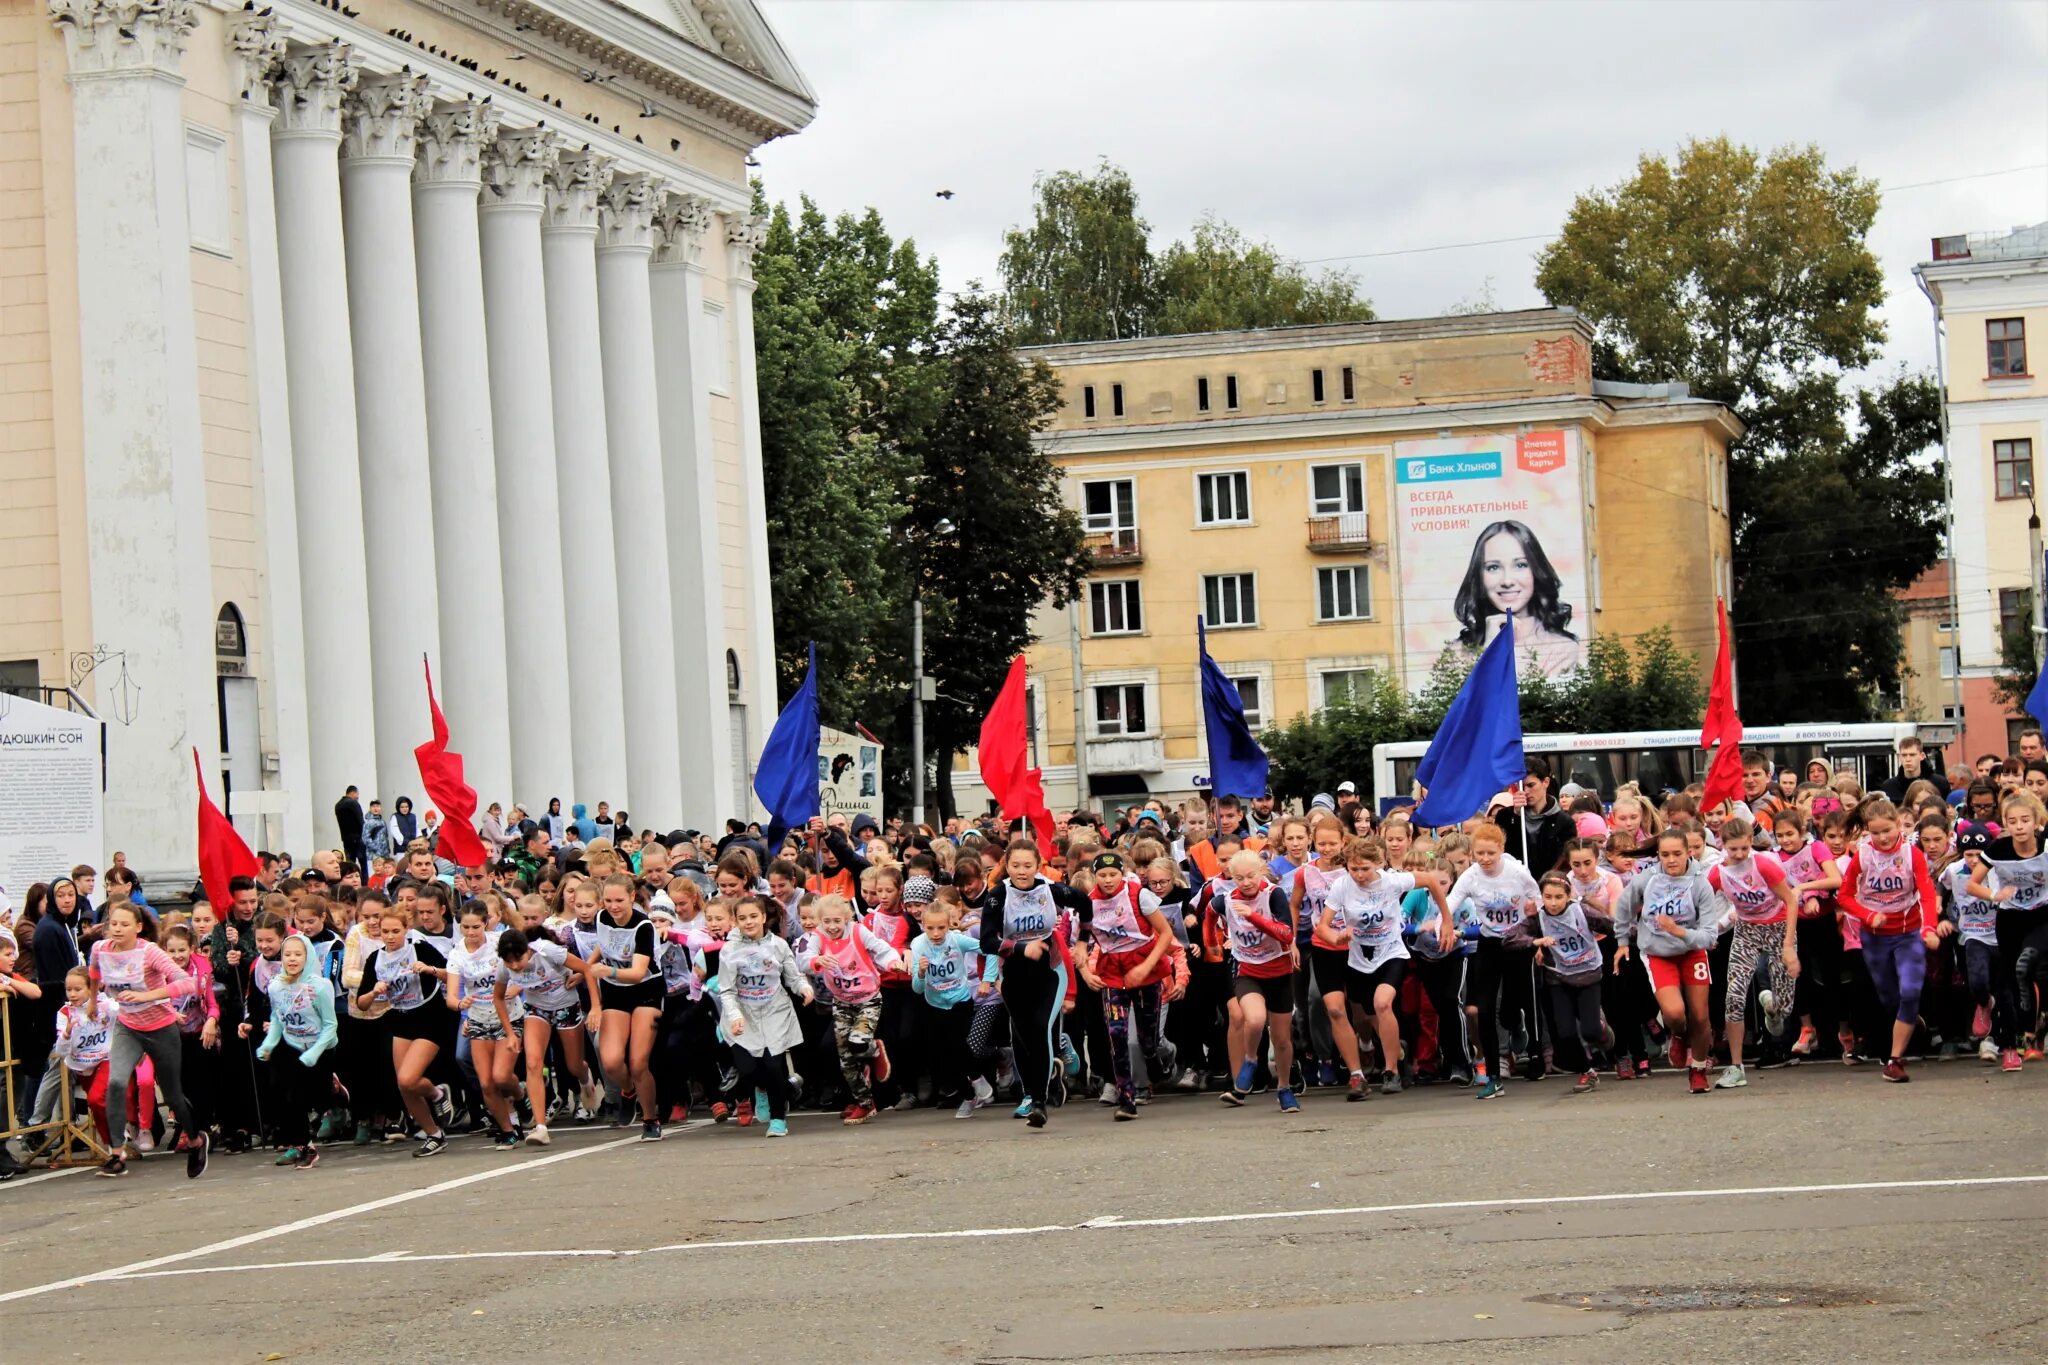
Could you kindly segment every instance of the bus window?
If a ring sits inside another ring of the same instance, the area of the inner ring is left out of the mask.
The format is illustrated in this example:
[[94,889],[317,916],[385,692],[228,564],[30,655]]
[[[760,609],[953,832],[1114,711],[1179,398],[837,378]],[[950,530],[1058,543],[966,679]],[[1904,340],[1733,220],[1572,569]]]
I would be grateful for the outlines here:
[[1641,792],[1654,802],[1660,802],[1667,791],[1683,790],[1694,779],[1686,750],[1642,749],[1634,752],[1633,776]]
[[1617,787],[1623,779],[1619,774],[1621,770],[1621,755],[1614,751],[1590,751],[1553,756],[1559,761],[1555,765],[1564,775],[1558,786],[1573,783],[1597,793],[1604,803],[1611,803]]

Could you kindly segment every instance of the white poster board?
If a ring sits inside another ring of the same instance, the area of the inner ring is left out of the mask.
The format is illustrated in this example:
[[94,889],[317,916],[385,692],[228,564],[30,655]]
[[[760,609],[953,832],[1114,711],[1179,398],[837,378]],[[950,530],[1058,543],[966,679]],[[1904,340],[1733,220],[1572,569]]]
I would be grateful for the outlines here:
[[18,906],[29,884],[67,874],[79,862],[105,867],[104,796],[101,785],[101,721],[8,694],[0,694],[0,883]]
[[827,818],[842,813],[850,820],[864,812],[880,823],[883,817],[882,776],[882,746],[860,734],[850,734],[821,725],[819,756],[821,815]]

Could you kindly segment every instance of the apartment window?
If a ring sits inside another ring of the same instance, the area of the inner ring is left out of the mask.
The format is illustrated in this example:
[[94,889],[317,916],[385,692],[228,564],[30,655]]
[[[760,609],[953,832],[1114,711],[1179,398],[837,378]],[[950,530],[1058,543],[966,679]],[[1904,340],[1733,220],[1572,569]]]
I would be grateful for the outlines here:
[[1354,704],[1364,698],[1369,687],[1370,671],[1361,669],[1326,670],[1319,675],[1324,707]]
[[0,694],[16,696],[29,700],[39,700],[39,662],[35,659],[0,661]]
[[1042,766],[1039,752],[1038,691],[1036,682],[1026,682],[1025,719],[1027,735],[1027,760],[1030,766]]
[[1958,652],[1955,646],[1942,646],[1939,651],[1939,676],[1944,679],[1955,679],[1958,675]]
[[2007,588],[1998,590],[1998,612],[2001,638],[2016,627],[2025,623],[2029,614],[2030,589],[2021,588]]
[[1110,534],[1136,529],[1134,481],[1126,479],[1087,482],[1083,484],[1084,531],[1091,534]]
[[1144,684],[1116,684],[1094,687],[1095,734],[1102,737],[1143,735],[1147,728]]
[[1310,471],[1311,499],[1311,514],[1315,516],[1330,516],[1365,512],[1365,500],[1362,463],[1313,466]]
[[1251,520],[1248,470],[1197,474],[1197,494],[1198,526],[1248,524]]
[[1124,399],[1124,386],[1120,383],[1112,383],[1111,388],[1112,416],[1121,418],[1125,414]]
[[1084,418],[1089,419],[1095,418],[1097,414],[1096,403],[1096,392],[1094,386],[1088,384],[1082,388]]
[[1246,627],[1257,626],[1257,613],[1255,575],[1250,573],[1206,575],[1203,580],[1204,619],[1210,628]]
[[2010,499],[2028,496],[2033,481],[2031,439],[1998,440],[1993,442],[1995,494],[1998,499]]
[[1316,368],[1311,370],[1311,393],[1312,403],[1321,404],[1325,401],[1325,380],[1324,369]]
[[1247,726],[1255,732],[1264,728],[1262,677],[1255,675],[1232,675],[1230,679],[1238,693]]
[[1202,412],[1207,412],[1211,410],[1211,404],[1209,380],[1206,376],[1197,378],[1196,386],[1197,411]]
[[1238,381],[1236,375],[1228,375],[1225,380],[1225,388],[1226,410],[1236,411],[1239,407],[1239,396]]
[[1941,707],[1943,721],[1952,722],[1960,719],[1960,708],[1951,704],[1946,704]]
[[1090,620],[1091,634],[1098,636],[1136,634],[1143,630],[1140,584],[1137,580],[1092,581],[1089,586]]
[[2019,377],[2027,375],[2024,318],[1991,319],[1987,323],[1987,368],[1989,377]]
[[1351,402],[1356,400],[1355,377],[1354,367],[1346,366],[1340,370],[1340,392],[1343,402]]
[[1353,566],[1321,567],[1317,569],[1318,607],[1318,620],[1324,622],[1366,620],[1372,615],[1368,571],[1364,565]]

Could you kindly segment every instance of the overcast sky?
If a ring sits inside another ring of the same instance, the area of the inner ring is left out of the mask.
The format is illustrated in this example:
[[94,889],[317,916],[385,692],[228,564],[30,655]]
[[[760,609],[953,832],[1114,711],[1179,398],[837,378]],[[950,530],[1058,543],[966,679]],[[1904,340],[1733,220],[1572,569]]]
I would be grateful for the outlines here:
[[1719,133],[1761,147],[1810,142],[1891,186],[1872,237],[1887,274],[1888,363],[1932,366],[1930,310],[1909,275],[1933,236],[2048,220],[2048,2],[1963,0],[1952,3],[1408,3],[1153,0],[1143,3],[1030,0],[762,0],[762,7],[818,93],[821,111],[809,129],[758,152],[771,199],[808,193],[829,212],[877,206],[891,229],[937,257],[950,289],[976,278],[995,285],[1003,229],[1029,219],[1033,177],[1110,158],[1131,172],[1156,251],[1210,211],[1304,262],[1344,256],[1382,317],[1432,316],[1489,288],[1499,308],[1537,305],[1532,240],[1422,253],[1409,249],[1553,233],[1576,193],[1626,178],[1640,153]]

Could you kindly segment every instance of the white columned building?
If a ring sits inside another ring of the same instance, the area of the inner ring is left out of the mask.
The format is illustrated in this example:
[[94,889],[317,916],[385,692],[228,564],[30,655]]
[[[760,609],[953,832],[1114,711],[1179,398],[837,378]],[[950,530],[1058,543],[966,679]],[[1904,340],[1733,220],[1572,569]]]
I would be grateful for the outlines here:
[[82,171],[75,178],[83,471],[92,639],[106,653],[98,668],[102,682],[126,691],[107,706],[108,766],[118,766],[124,778],[106,785],[105,820],[135,859],[187,879],[197,867],[187,809],[166,801],[165,792],[189,788],[193,748],[217,753],[212,726],[209,577],[203,543],[182,530],[205,522],[206,500],[189,252],[184,243],[186,169],[180,55],[198,20],[195,5],[179,0],[143,10],[98,0],[70,0],[52,8],[69,55],[70,133]]
[[370,613],[357,450],[354,371],[343,243],[338,157],[344,95],[358,75],[347,44],[328,42],[291,48],[276,68],[271,98],[280,115],[272,133],[284,344],[306,654],[311,791],[300,793],[314,814],[317,837],[335,838],[332,814],[318,796],[356,784],[369,793],[380,790],[368,661]]
[[478,792],[510,793],[513,776],[507,645],[480,238],[478,213],[483,150],[495,140],[498,118],[492,105],[471,98],[439,103],[422,121],[412,193],[423,353],[440,649],[435,676],[444,711],[466,717],[465,778]]
[[573,726],[563,699],[572,697],[556,474],[554,418],[540,232],[558,139],[543,128],[501,130],[483,159],[487,184],[479,212],[500,551],[499,575],[505,587],[507,674],[513,792],[537,816],[552,797],[568,800],[577,789],[571,761]]
[[644,174],[616,173],[601,195],[596,263],[604,402],[611,482],[612,514],[622,650],[628,774],[633,804],[662,828],[673,828],[681,813],[683,784],[676,703],[677,674],[660,432],[657,411],[649,265],[652,252],[656,188]]
[[568,716],[577,793],[611,791],[630,811],[621,637],[596,280],[597,203],[612,174],[610,163],[586,150],[560,153],[550,177],[547,211],[542,226],[542,251],[553,398],[557,480],[571,684],[562,709]]
[[385,788],[417,795],[418,772],[412,749],[427,735],[423,659],[440,663],[439,617],[417,274],[410,204],[417,131],[432,100],[424,74],[363,74],[346,103],[340,172],[351,328],[355,365],[357,426],[370,612],[370,683],[375,709],[378,772]]
[[748,803],[737,801],[726,684],[725,575],[720,555],[718,501],[708,375],[719,356],[698,353],[719,336],[704,327],[705,235],[715,218],[706,200],[674,193],[664,196],[656,216],[656,245],[650,273],[655,379],[676,655],[675,703],[685,778],[682,818],[687,826],[715,830],[727,811],[744,809]]
[[752,260],[766,236],[766,222],[730,212],[727,216],[728,282],[732,305],[734,358],[738,377],[734,385],[741,445],[742,511],[746,534],[744,574],[752,667],[748,671],[749,752],[758,756],[778,707],[770,568],[752,303],[755,286]]

